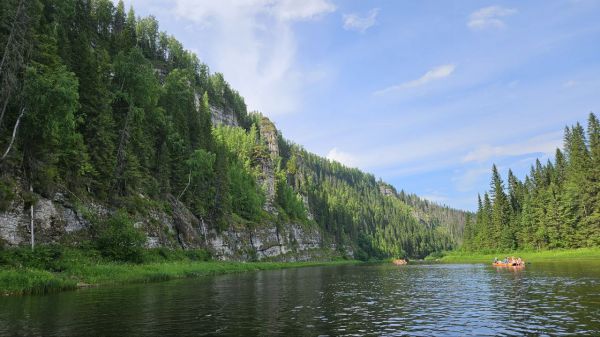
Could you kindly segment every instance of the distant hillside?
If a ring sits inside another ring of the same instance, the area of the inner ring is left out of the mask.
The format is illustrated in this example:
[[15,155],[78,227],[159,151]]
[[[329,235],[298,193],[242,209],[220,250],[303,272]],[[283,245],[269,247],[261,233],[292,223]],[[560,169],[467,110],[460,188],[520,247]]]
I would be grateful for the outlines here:
[[352,255],[362,259],[396,256],[424,257],[432,252],[454,247],[460,243],[466,214],[392,189],[373,176],[315,155],[284,139],[273,123],[259,113],[248,114],[244,100],[219,73],[213,73],[173,37],[160,30],[154,17],[136,18],[133,8],[126,12],[122,1],[115,6],[110,0],[11,0],[0,3],[0,31],[2,90],[0,94],[0,245],[24,245],[29,241],[31,219],[39,242],[84,245],[95,242],[106,229],[106,220],[118,213],[131,219],[136,231],[144,232],[146,247],[205,248],[221,259],[314,258],[324,254]]

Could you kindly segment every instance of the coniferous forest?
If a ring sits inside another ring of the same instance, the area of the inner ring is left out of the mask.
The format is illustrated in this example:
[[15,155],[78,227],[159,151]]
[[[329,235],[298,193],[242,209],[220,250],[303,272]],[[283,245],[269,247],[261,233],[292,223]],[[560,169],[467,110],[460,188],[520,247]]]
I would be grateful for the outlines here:
[[544,164],[537,160],[526,177],[521,182],[509,169],[507,180],[503,180],[496,165],[492,167],[491,189],[478,199],[478,208],[475,218],[469,218],[464,229],[464,249],[471,250],[543,249],[565,248],[600,247],[600,124],[596,115],[590,112],[586,129],[580,124],[565,128],[563,150],[557,149],[553,162],[549,160]]
[[[8,0],[0,2],[0,72],[1,76],[0,109],[0,211],[6,210],[19,192],[27,205],[34,204],[38,196],[49,197],[60,192],[77,204],[101,204],[124,211],[118,215],[132,218],[143,217],[150,207],[172,212],[173,200],[183,203],[192,213],[217,232],[227,229],[234,223],[249,226],[295,222],[318,227],[333,244],[353,247],[356,256],[363,259],[405,255],[421,257],[460,245],[466,213],[424,201],[413,195],[382,193],[382,184],[373,176],[317,156],[286,140],[276,130],[279,153],[273,155],[260,131],[273,125],[256,112],[248,113],[243,97],[228,84],[221,73],[214,73],[172,36],[160,30],[155,17],[137,18],[133,8],[126,10],[122,1],[115,5],[109,0]],[[580,166],[596,164],[599,156],[572,146],[559,173],[559,164],[536,168],[535,176],[522,184],[517,182],[519,209],[511,213],[509,202],[494,196],[487,203],[493,224],[532,218],[530,226],[537,226],[537,210],[530,201],[532,191],[538,204],[557,189],[564,189],[568,200],[577,199],[593,191],[580,190]],[[565,210],[572,231],[560,237],[560,244],[570,245],[575,236],[589,233],[599,210],[584,208],[593,201],[586,199],[585,203]],[[275,193],[273,204],[268,207],[263,183],[265,158],[270,158],[274,161]],[[548,226],[544,236],[523,239],[520,235],[507,241],[506,245],[551,245],[557,242]],[[239,123],[237,127],[212,124],[211,115],[214,108],[230,112]],[[90,230],[91,241],[96,240],[99,230]],[[580,162],[572,159],[576,154],[588,158]],[[574,128],[568,139],[579,137]],[[468,243],[479,242],[474,234]]]

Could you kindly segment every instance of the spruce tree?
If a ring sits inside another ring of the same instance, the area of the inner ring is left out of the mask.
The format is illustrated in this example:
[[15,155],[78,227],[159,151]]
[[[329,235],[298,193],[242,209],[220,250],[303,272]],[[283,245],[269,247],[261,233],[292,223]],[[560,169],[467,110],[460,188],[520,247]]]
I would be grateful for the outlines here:
[[493,231],[491,236],[496,242],[498,248],[514,248],[514,238],[515,238],[510,219],[510,207],[508,199],[504,189],[504,185],[497,168],[494,164],[492,170],[491,197],[492,195],[492,223],[491,227]]

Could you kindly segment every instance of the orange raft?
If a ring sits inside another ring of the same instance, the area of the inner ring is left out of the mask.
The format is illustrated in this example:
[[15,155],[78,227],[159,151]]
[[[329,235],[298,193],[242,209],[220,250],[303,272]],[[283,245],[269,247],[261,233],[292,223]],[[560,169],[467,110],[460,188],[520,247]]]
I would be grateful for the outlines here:
[[404,265],[408,264],[408,260],[406,259],[393,259],[392,262],[393,264],[398,265]]
[[502,262],[498,261],[493,263],[493,266],[500,267],[524,267],[525,265],[525,263],[523,263],[519,264],[515,262],[507,263]]

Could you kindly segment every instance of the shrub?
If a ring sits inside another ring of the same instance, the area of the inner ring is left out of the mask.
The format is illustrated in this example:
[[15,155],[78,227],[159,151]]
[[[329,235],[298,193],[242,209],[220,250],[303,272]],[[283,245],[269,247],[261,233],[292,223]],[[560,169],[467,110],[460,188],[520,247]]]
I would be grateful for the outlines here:
[[133,227],[133,222],[124,211],[119,211],[106,222],[104,227],[101,231],[98,241],[98,248],[104,257],[116,261],[140,263],[143,259],[143,246],[145,242],[145,234]]
[[63,260],[64,248],[55,244],[49,245],[39,245],[33,251],[29,248],[22,247],[0,251],[0,265],[41,269],[58,272],[63,271],[66,267]]
[[8,180],[0,180],[0,211],[6,211],[10,207],[11,203],[13,201],[15,194],[14,196],[13,187],[14,187],[12,182]]
[[211,259],[211,255],[209,251],[202,249],[192,249],[194,250],[189,250],[185,251],[185,254],[188,258],[189,259],[193,261],[208,261]]

